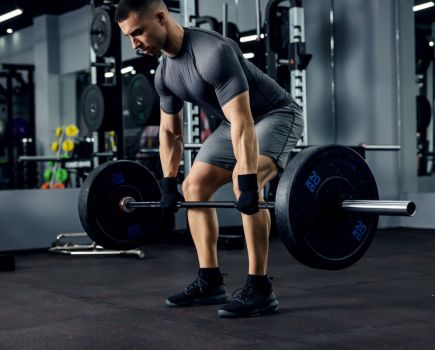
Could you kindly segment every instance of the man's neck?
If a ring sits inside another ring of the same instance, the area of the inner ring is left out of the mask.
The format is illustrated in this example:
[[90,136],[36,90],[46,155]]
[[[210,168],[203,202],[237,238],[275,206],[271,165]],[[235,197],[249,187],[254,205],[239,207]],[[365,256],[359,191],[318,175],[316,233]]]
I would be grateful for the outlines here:
[[167,56],[171,57],[175,57],[180,51],[183,45],[184,31],[183,27],[174,21],[170,21],[168,24],[167,40],[165,46],[162,50]]

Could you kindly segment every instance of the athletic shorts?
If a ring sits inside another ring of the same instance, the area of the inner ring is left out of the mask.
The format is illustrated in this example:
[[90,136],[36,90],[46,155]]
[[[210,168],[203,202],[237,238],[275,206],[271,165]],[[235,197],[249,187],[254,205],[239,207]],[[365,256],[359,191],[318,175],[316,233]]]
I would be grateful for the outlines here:
[[[292,150],[299,140],[303,131],[303,119],[302,110],[294,101],[292,103],[281,108],[275,109],[260,117],[254,121],[259,149],[259,154],[272,158],[280,169],[284,169],[286,165]],[[229,170],[233,170],[237,162],[233,150],[231,139],[231,126],[228,121],[223,120],[220,125],[204,142],[194,161],[199,161],[207,163]]]

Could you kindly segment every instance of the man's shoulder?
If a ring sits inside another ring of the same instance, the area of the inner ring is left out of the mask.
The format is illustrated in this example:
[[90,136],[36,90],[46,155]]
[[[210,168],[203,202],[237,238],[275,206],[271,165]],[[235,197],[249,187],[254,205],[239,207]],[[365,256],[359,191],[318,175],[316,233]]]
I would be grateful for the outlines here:
[[191,38],[192,39],[197,40],[201,39],[216,40],[222,40],[224,37],[218,33],[214,31],[202,28],[194,27],[189,27],[187,28],[186,28]]
[[216,32],[210,30],[199,28],[194,27],[192,28],[188,28],[190,41],[191,42],[191,46],[194,50],[198,49],[202,51],[220,47],[228,44],[226,40],[223,36]]

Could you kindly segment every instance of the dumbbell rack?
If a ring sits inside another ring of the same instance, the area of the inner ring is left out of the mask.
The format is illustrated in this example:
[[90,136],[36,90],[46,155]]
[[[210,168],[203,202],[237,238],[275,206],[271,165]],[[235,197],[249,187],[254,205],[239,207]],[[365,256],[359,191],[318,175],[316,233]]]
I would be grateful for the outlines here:
[[112,250],[104,249],[103,247],[92,241],[88,244],[76,244],[69,242],[62,242],[63,239],[68,238],[90,238],[87,234],[83,232],[79,233],[62,233],[57,236],[55,242],[53,242],[53,246],[49,249],[50,252],[68,255],[79,256],[101,256],[132,255],[142,259],[146,257],[144,250],[140,249],[124,250]]

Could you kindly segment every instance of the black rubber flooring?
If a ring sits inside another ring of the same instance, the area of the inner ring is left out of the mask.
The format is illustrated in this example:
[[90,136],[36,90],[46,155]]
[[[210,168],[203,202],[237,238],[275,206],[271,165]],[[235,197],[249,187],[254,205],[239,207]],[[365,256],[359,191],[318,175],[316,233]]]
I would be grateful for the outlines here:
[[[165,307],[165,297],[180,290],[195,277],[197,266],[193,246],[155,245],[147,247],[147,259],[111,257],[76,257],[44,254],[16,256],[16,272],[0,272],[0,349],[259,349],[435,349],[435,231],[398,229],[379,231],[370,250],[357,264],[343,271],[320,271],[307,268],[296,263],[276,237],[271,241],[270,271],[281,308],[278,315],[247,319],[221,319],[217,317],[216,306],[207,306],[176,309]],[[225,284],[232,291],[244,283],[247,264],[246,251],[220,251],[221,270],[228,273]]]

